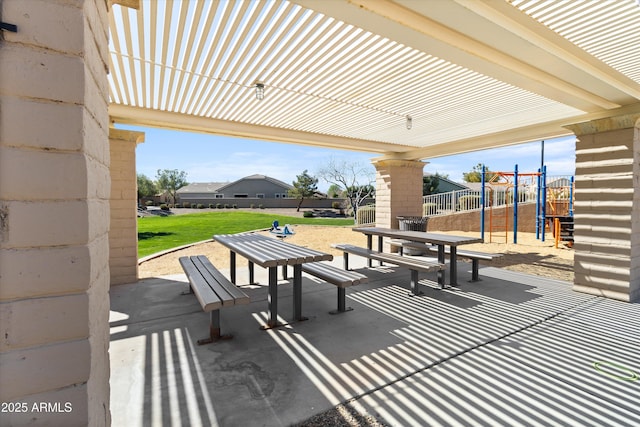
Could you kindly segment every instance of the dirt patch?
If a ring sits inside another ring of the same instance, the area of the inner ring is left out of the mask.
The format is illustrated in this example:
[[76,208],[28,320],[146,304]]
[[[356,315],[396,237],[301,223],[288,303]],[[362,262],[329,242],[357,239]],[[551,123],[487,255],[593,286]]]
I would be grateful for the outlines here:
[[[553,239],[543,242],[535,239],[535,233],[518,233],[518,244],[511,243],[513,236],[509,235],[510,242],[504,244],[504,236],[500,242],[465,245],[464,249],[495,253],[504,253],[504,257],[487,264],[492,266],[520,272],[572,282],[574,277],[573,266],[573,250],[563,246],[555,249]],[[229,268],[229,250],[215,242],[207,242],[161,256],[142,263],[139,267],[140,278],[183,273],[178,261],[178,257],[190,255],[205,255],[219,268]],[[351,227],[335,227],[304,225],[297,225],[295,229],[296,235],[287,238],[287,242],[330,253],[337,257],[343,253],[330,247],[334,243],[348,243],[366,247],[366,238],[363,234],[352,231]],[[441,232],[437,233],[479,237],[479,233],[459,231]],[[246,260],[242,257],[237,257],[238,266],[246,265]],[[485,236],[487,243],[489,238]]]

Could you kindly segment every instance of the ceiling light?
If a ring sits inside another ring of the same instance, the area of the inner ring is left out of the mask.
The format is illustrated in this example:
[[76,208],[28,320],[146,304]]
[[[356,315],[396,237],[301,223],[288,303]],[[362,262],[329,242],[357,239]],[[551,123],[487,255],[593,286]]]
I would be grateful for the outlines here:
[[255,81],[256,99],[259,100],[263,100],[264,98],[264,84],[261,82],[257,81],[256,83]]
[[412,117],[409,115],[407,115],[406,118],[406,127],[409,131],[412,127]]

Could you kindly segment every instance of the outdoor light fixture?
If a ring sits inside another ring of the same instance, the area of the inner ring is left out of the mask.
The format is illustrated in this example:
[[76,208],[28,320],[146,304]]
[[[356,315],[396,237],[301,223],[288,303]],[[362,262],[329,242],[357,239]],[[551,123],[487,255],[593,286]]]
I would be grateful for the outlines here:
[[412,117],[409,115],[407,115],[406,118],[406,127],[409,131],[412,127]]
[[264,84],[258,81],[256,83],[255,81],[256,99],[259,100],[263,100],[264,98]]

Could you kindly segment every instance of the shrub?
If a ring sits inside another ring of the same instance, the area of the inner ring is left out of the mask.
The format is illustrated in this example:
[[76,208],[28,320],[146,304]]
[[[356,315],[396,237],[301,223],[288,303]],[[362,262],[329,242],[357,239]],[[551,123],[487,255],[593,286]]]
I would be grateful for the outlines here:
[[182,205],[183,208],[191,208],[191,203],[189,202],[183,202]]
[[205,206],[202,204],[197,204],[197,208],[200,209],[204,209]]
[[215,208],[215,205],[214,204],[210,204],[208,205],[209,209],[211,209]]
[[218,209],[222,209],[223,205],[222,207],[221,203],[216,203],[216,208]]
[[150,200],[149,200],[145,202],[145,205],[148,206],[153,206],[155,205],[154,201]]
[[161,204],[160,207],[161,210],[165,211],[169,211],[169,208],[167,204]]
[[332,208],[335,209],[341,209],[342,207],[342,203],[337,201],[333,201],[335,202],[332,202]]
[[230,208],[229,207],[229,204],[226,204],[225,202],[224,207],[226,209]]
[[259,209],[264,209],[264,206],[261,204],[258,205]]
[[238,208],[237,204],[233,204],[233,208],[235,209],[239,209]]
[[255,209],[255,205],[253,204],[254,203],[250,204],[250,208],[252,209]]
[[308,218],[310,218],[314,216],[313,212],[311,211],[304,211],[303,213],[303,217]]

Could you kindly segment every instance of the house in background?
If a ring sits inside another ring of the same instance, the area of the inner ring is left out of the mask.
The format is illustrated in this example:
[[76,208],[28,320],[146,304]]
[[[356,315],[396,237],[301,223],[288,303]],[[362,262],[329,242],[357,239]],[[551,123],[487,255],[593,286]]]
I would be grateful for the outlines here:
[[[203,204],[206,208],[211,205],[244,208],[262,207],[267,208],[297,208],[298,199],[289,197],[288,193],[295,187],[277,179],[264,175],[256,174],[231,182],[192,183],[177,190],[177,204],[188,202],[192,205]],[[333,202],[345,203],[345,199],[329,199],[325,193],[316,192],[313,198],[304,199],[302,209],[323,209],[332,208]]]
[[[453,181],[445,177],[438,175],[439,182],[437,188],[433,194],[444,193],[454,191],[465,190],[469,188],[464,184]],[[432,177],[436,175],[425,171],[424,176]]]
[[178,202],[182,203],[186,202],[207,204],[220,202],[221,199],[284,199],[288,197],[289,190],[293,189],[293,186],[271,177],[264,175],[255,174],[250,176],[245,177],[233,182],[219,183],[193,183],[183,187],[177,191]]

